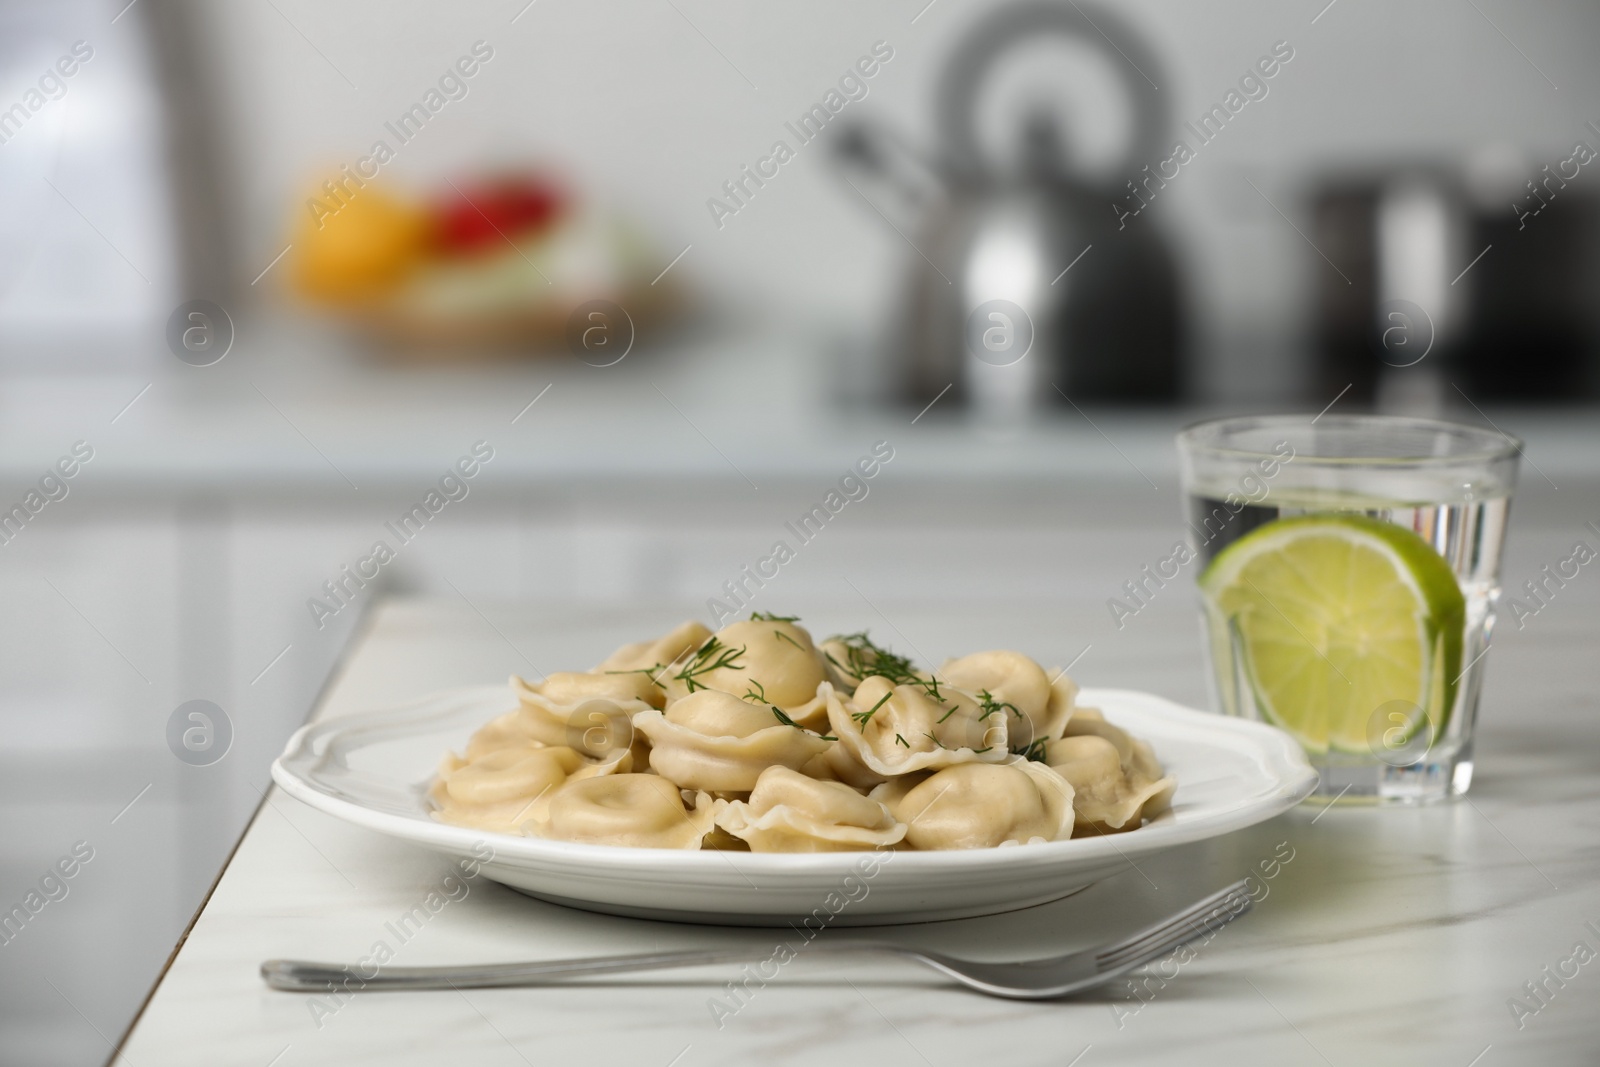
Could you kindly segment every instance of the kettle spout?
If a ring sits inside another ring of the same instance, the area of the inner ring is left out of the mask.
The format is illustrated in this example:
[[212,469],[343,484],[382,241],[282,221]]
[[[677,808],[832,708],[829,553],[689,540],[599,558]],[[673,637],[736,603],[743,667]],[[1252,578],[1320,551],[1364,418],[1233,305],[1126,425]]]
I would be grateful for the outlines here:
[[833,142],[832,157],[845,181],[892,226],[902,230],[919,228],[936,205],[945,202],[948,191],[944,177],[932,163],[883,128],[858,121],[842,128]]

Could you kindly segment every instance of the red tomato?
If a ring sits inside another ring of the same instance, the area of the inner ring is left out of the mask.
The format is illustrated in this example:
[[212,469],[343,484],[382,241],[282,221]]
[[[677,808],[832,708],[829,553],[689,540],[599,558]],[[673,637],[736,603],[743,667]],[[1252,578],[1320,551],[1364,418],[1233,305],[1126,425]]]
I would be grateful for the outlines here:
[[473,252],[528,233],[545,229],[566,207],[565,197],[553,183],[541,177],[522,175],[510,175],[469,183],[458,183],[436,209],[436,238],[440,247],[453,252]]

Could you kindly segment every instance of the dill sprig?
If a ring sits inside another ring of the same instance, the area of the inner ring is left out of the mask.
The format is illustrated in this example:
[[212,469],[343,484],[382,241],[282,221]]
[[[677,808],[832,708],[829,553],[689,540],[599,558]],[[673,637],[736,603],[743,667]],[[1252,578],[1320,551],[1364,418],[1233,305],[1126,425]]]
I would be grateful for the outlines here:
[[1008,709],[1020,718],[1024,715],[1015,705],[1008,702],[996,701],[987,689],[979,691],[978,695],[981,713],[978,717],[980,721],[987,719],[991,715],[1004,709]]
[[854,712],[850,715],[863,729],[874,715],[893,695],[892,690],[883,695],[872,708],[864,712]]
[[612,675],[619,675],[633,673],[645,674],[650,682],[660,688],[666,688],[658,679],[659,674],[667,670],[669,665],[658,662],[651,667],[626,670],[610,670],[603,672]]
[[776,630],[773,635],[776,639],[785,641],[804,653],[807,650],[788,634],[780,630]]
[[845,662],[841,662],[830,653],[826,653],[828,659],[844,673],[860,682],[869,677],[883,677],[893,685],[908,685],[920,687],[941,704],[945,701],[936,677],[920,673],[909,658],[892,652],[874,643],[865,630],[857,633],[831,636],[827,642],[838,642],[844,646]]
[[1013,752],[1032,762],[1046,762],[1045,748],[1048,742],[1048,738],[1037,738],[1021,749],[1014,749]]
[[782,616],[770,613],[756,611],[751,613],[749,617],[751,621],[767,621],[772,622],[795,623],[799,621],[799,616]]
[[689,694],[709,687],[698,680],[699,676],[724,668],[741,670],[745,668],[736,661],[747,651],[743,645],[735,649],[724,645],[714,634],[697,650],[682,670],[672,677],[676,680],[683,682]]
[[783,725],[796,728],[827,741],[837,741],[837,737],[832,735],[818,734],[801,726],[778,707],[769,703],[768,707],[778,721]]
[[909,743],[905,740],[901,734],[897,733],[895,735],[897,743],[909,749],[910,747]]

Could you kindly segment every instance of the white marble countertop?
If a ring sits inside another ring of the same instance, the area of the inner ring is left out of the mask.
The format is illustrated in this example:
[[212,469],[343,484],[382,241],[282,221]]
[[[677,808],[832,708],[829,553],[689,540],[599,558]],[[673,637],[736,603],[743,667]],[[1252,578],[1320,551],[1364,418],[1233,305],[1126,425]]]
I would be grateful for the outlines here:
[[[1600,962],[1571,963],[1577,943],[1600,951],[1600,792],[1595,788],[1600,725],[1595,649],[1600,629],[1588,597],[1582,610],[1555,614],[1534,641],[1512,633],[1492,673],[1489,700],[1500,707],[1480,731],[1479,779],[1470,800],[1417,809],[1324,809],[1319,800],[1248,831],[1171,852],[1065,900],[1011,915],[866,932],[982,958],[1049,954],[1111,939],[1253,870],[1267,891],[1253,913],[1219,933],[1190,961],[1067,1003],[1012,1003],[964,992],[908,965],[800,958],[719,1028],[708,1005],[734,973],[726,969],[661,973],[583,987],[357,995],[343,1004],[265,989],[256,970],[265,957],[357,959],[385,939],[403,964],[510,960],[745,942],[764,957],[785,931],[710,928],[600,916],[535,901],[479,879],[402,944],[388,928],[450,873],[441,859],[318,814],[273,789],[128,1037],[119,1062],[135,1065],[490,1064],[865,1064],[1402,1063],[1455,1067],[1594,1062],[1600,1006]],[[502,604],[481,617],[456,601],[388,601],[374,613],[314,715],[332,717],[408,699],[422,691],[504,677],[514,645],[549,663],[588,662],[595,652],[686,613],[682,605],[584,613]],[[1083,680],[1095,685],[1137,676],[1145,687],[1189,702],[1200,699],[1192,618],[1175,610],[1112,642]],[[991,602],[937,605],[885,596],[882,620],[934,658],[988,634],[1046,623]],[[860,619],[860,602],[796,606],[823,627]],[[1527,983],[1544,983],[1543,1002],[1530,997]]]

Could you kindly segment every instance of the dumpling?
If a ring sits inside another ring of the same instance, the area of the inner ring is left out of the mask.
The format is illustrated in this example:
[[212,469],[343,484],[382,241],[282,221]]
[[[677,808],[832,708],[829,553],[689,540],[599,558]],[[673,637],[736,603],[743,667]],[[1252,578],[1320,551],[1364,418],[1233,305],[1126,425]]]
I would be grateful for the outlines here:
[[1138,779],[1161,781],[1162,788],[1152,794],[1143,806],[1142,813],[1145,818],[1150,818],[1170,810],[1177,785],[1177,778],[1167,774],[1148,743],[1138,738],[1132,738],[1133,754],[1131,763],[1126,773],[1133,788],[1139,788]]
[[1103,713],[1097,707],[1075,707],[1062,736],[1094,735],[1105,738],[1117,748],[1120,760],[1128,774],[1139,773],[1151,778],[1159,778],[1165,775],[1161,765],[1148,744],[1105,720]]
[[589,844],[652,848],[697,850],[713,825],[713,805],[710,797],[700,793],[693,808],[686,807],[680,790],[666,779],[654,774],[627,773],[569,781],[553,792],[544,811],[529,821],[527,831],[542,838]]
[[504,729],[519,731],[525,736],[544,745],[564,745],[578,750],[588,757],[602,759],[620,749],[627,749],[633,744],[632,716],[661,702],[648,699],[656,690],[645,675],[636,673],[614,674],[559,673],[550,675],[544,682],[534,686],[513,675],[511,685],[521,704],[514,723],[505,724]]
[[1027,656],[1015,651],[997,650],[976,653],[946,662],[937,674],[939,678],[955,687],[977,695],[984,705],[996,705],[1012,719],[1009,730],[1011,747],[1024,747],[1039,737],[1053,737],[1067,717],[1062,713],[1059,722],[1053,721],[1051,704],[1052,690],[1050,679],[1039,665]]
[[1106,768],[1104,747],[1083,743],[1062,747],[1064,742],[1086,738],[1097,739],[1115,751],[1121,782],[1114,788],[1101,778],[1089,779],[1100,784],[1089,792],[1106,799],[1090,811],[1079,811],[1080,824],[1107,832],[1137,829],[1144,819],[1168,810],[1176,787],[1176,779],[1166,775],[1150,746],[1105,719],[1103,713],[1093,707],[1076,707],[1067,723],[1063,739],[1046,745],[1045,761],[1053,766],[1087,758],[1091,763],[1073,772],[1084,777],[1099,773],[1093,767]]
[[866,632],[833,636],[818,645],[795,619],[756,613],[715,633],[693,619],[652,640],[621,646],[591,671],[553,673],[537,683],[511,678],[518,707],[482,725],[467,741],[462,757],[449,752],[429,789],[437,819],[475,828],[605,845],[795,853],[876,849],[972,849],[1130,830],[1168,807],[1175,788],[1149,746],[1077,703],[1078,687],[1063,671],[1047,671],[1019,651],[993,650],[950,659],[938,673],[871,641]]
[[490,752],[511,748],[540,747],[543,743],[532,736],[527,719],[520,708],[498,716],[481,727],[471,735],[464,749],[465,760],[472,761]]
[[848,702],[827,686],[829,724],[834,734],[854,758],[870,770],[887,777],[974,761],[999,763],[1009,758],[1006,715],[998,709],[986,709],[968,693],[931,682],[925,685],[895,685],[885,678],[872,675],[860,684]]
[[1103,737],[1117,748],[1121,760],[1128,763],[1132,757],[1132,738],[1127,732],[1105,720],[1104,715],[1097,707],[1074,707],[1061,736],[1072,736],[1091,735]]
[[888,776],[874,771],[859,760],[848,746],[835,740],[829,743],[825,750],[800,768],[802,774],[824,781],[839,782],[858,790],[868,790],[888,780]]
[[1129,767],[1124,768],[1117,746],[1104,737],[1094,734],[1082,734],[1047,742],[1044,751],[1046,763],[1065,778],[1074,787],[1074,808],[1078,830],[1108,833],[1137,829],[1142,823],[1147,806],[1160,809],[1170,798],[1176,782],[1171,778],[1151,776],[1141,760],[1130,759]]
[[1077,709],[1076,701],[1079,691],[1077,683],[1062,668],[1052,668],[1047,672],[1051,680],[1051,691],[1043,720],[1035,723],[1034,740],[1058,738],[1063,735],[1064,729]]
[[663,676],[669,701],[708,688],[778,707],[794,721],[808,728],[822,725],[826,718],[826,706],[817,689],[826,677],[823,660],[805,629],[785,620],[753,619],[731,624],[709,638]]
[[550,674],[542,683],[534,686],[522,681],[522,690],[536,692],[551,704],[569,706],[591,699],[602,698],[620,702],[637,701],[660,707],[666,702],[664,688],[651,680],[646,672],[558,672]]
[[665,713],[649,710],[635,713],[633,726],[649,740],[651,768],[683,788],[716,792],[749,792],[763,771],[774,765],[797,769],[825,751],[832,742],[780,720],[771,706],[752,704],[722,691],[707,689],[671,702]]
[[[604,758],[615,747],[625,747],[633,712],[649,705],[649,681],[638,675],[602,676],[586,674],[553,674],[542,683],[531,684],[514,675],[509,682],[520,708],[495,718],[474,733],[464,751],[469,760],[496,749],[533,743],[581,748],[589,758]],[[578,709],[591,698],[609,702],[603,705]]]
[[898,820],[908,825],[904,842],[918,850],[969,849],[1067,839],[1073,834],[1073,786],[1044,764],[1014,758],[1006,764],[964,763],[931,773],[893,780],[873,790],[870,797],[884,803]]
[[595,668],[594,673],[630,672],[634,671],[649,672],[654,668],[672,664],[682,656],[704,643],[711,635],[709,629],[697,621],[687,620],[662,637],[649,641],[622,645]]
[[819,781],[781,766],[770,767],[760,775],[748,801],[717,802],[716,826],[747,843],[753,852],[828,852],[884,848],[899,842],[907,831],[882,804],[836,782]]
[[631,767],[631,755],[625,748],[603,763],[585,759],[580,753],[566,746],[540,746],[526,743],[498,749],[465,759],[448,754],[428,792],[437,806],[435,817],[452,824],[508,833],[519,833],[524,823],[547,807],[551,793],[569,780],[626,772]]

